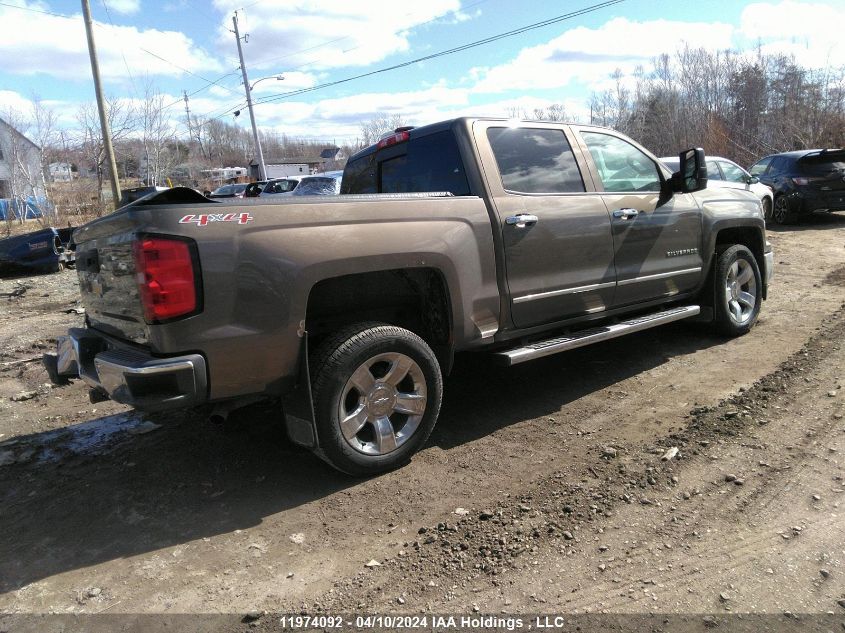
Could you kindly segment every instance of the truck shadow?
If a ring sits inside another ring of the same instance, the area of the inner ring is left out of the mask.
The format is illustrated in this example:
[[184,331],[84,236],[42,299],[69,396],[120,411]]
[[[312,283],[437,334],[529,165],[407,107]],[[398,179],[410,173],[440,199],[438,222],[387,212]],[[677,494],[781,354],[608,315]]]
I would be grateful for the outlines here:
[[[92,420],[73,427],[18,438],[11,450],[20,462],[0,467],[0,552],[0,591],[8,592],[64,572],[131,557],[261,524],[276,515],[367,483],[338,474],[314,456],[291,445],[286,438],[276,409],[266,404],[242,411],[235,432],[226,432],[195,413],[144,415],[133,412]],[[508,369],[492,367],[486,358],[475,356],[460,358],[453,375],[447,379],[445,405],[431,443],[447,449],[461,446],[511,424],[558,412],[566,404],[663,363],[669,358],[721,343],[721,339],[704,336],[689,326],[671,325],[657,331],[645,332]]]
[[452,375],[447,381],[443,409],[430,442],[446,449],[473,441],[517,422],[559,413],[563,407],[584,397],[663,364],[673,357],[681,356],[722,343],[726,340],[710,334],[701,325],[671,324],[662,327],[540,359],[510,368],[491,367],[488,356],[467,356],[460,358]]

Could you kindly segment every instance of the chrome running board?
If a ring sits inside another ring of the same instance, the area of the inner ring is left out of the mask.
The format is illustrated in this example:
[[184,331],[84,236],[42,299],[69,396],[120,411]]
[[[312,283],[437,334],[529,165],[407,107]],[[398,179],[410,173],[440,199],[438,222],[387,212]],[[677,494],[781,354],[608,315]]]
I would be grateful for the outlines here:
[[512,365],[607,340],[698,315],[702,309],[697,305],[673,308],[608,325],[583,330],[570,334],[536,342],[520,347],[495,353],[495,357],[505,360],[508,365]]

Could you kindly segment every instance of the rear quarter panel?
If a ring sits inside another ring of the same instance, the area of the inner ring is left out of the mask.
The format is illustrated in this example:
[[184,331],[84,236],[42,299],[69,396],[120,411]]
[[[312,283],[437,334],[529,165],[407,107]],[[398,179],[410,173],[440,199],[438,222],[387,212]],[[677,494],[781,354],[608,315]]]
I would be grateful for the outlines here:
[[[282,393],[295,384],[309,292],[318,281],[343,275],[391,269],[430,267],[440,271],[448,285],[456,348],[470,347],[481,342],[481,322],[498,317],[499,299],[496,285],[492,230],[484,201],[477,197],[443,198],[380,196],[340,196],[312,198],[234,200],[212,205],[174,205],[144,208],[130,213],[132,226],[145,232],[182,235],[196,240],[201,267],[204,305],[202,313],[183,320],[147,327],[149,347],[159,354],[201,352],[208,361],[211,400],[253,393]],[[250,221],[178,222],[184,217],[206,214],[249,213]]]

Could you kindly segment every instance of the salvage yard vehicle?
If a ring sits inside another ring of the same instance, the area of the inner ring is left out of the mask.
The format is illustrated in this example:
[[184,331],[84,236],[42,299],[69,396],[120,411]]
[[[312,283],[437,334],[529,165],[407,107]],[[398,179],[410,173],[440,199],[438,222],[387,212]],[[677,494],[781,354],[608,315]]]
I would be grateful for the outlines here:
[[773,261],[759,199],[747,191],[706,188],[706,160],[700,148],[680,152],[679,171],[671,174],[652,154],[624,135],[595,126],[462,117],[418,128],[402,129],[348,159],[339,196],[210,201],[186,190],[182,203],[172,189],[167,202],[147,198],[78,229],[78,271],[87,327],[71,329],[58,343],[58,372],[79,376],[91,386],[93,399],[107,398],[148,410],[211,405],[221,414],[257,398],[278,398],[289,437],[346,474],[365,475],[396,468],[423,446],[437,420],[446,376],[458,351],[483,353],[508,366],[683,319],[707,320],[724,336],[747,334],[756,321],[772,275]]
[[793,224],[813,213],[845,210],[845,149],[817,149],[795,151],[767,156],[750,167],[750,173],[774,190],[774,202],[772,218],[776,224]]
[[50,227],[41,230],[6,238],[0,240],[0,274],[10,274],[26,272],[59,272],[74,264],[75,260],[74,244],[72,239],[74,228],[57,228]]
[[[707,186],[742,189],[754,192],[760,198],[765,220],[770,222],[773,206],[773,193],[770,187],[761,183],[757,177],[750,174],[737,164],[725,158],[708,156],[707,160],[708,180]],[[660,157],[661,162],[672,170],[678,170],[678,157]]]

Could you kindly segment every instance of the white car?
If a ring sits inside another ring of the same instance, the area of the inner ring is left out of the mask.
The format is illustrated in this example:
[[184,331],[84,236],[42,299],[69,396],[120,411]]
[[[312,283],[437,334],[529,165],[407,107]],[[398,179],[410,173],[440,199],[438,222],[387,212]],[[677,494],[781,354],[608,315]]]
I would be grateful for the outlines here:
[[[757,177],[751,175],[744,169],[732,161],[718,156],[707,156],[706,161],[708,173],[708,187],[717,187],[743,189],[753,192],[760,197],[766,221],[770,220],[773,206],[773,192],[771,188],[761,183]],[[679,161],[678,157],[661,157],[660,160],[673,172],[678,171]]]
[[265,184],[258,197],[283,196],[290,196],[298,186],[302,178],[298,176],[290,176],[288,177],[271,179]]

